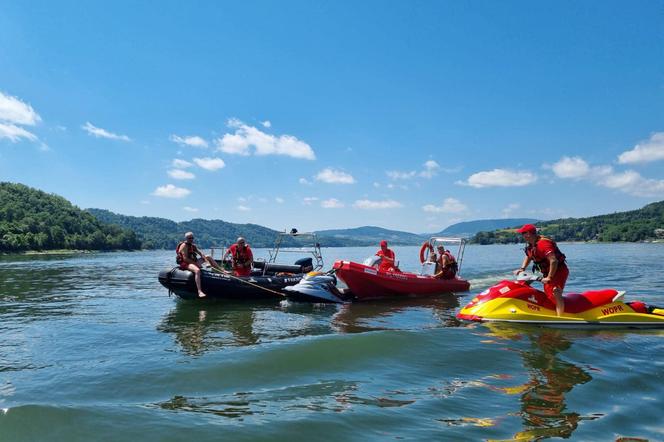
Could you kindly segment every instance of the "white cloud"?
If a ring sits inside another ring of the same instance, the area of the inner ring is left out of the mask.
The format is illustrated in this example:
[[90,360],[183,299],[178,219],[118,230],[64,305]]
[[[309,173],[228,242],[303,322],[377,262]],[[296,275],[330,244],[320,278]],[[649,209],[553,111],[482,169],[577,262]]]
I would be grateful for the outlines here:
[[467,211],[468,207],[455,198],[446,198],[441,206],[437,206],[430,204],[423,206],[422,208],[425,212],[440,213],[458,213]]
[[418,177],[429,179],[436,175],[441,168],[437,162],[433,160],[427,160],[423,165],[424,169],[419,172],[413,170],[411,171],[387,171],[386,173],[389,178],[393,180],[409,180],[413,178]]
[[521,207],[520,204],[516,203],[510,203],[506,208],[502,209],[503,217],[508,218],[513,212],[517,210]]
[[23,138],[32,141],[37,141],[38,137],[29,131],[19,126],[33,126],[40,122],[41,118],[30,105],[23,102],[17,98],[0,92],[0,139],[6,138],[13,142],[17,142]]
[[619,190],[628,194],[640,197],[664,197],[664,180],[657,180],[642,177],[638,172],[632,170],[628,170],[620,173],[614,173],[606,175],[597,179],[597,184],[609,188]]
[[386,174],[390,179],[395,180],[407,180],[412,178],[416,176],[418,172],[414,171],[405,172],[399,171],[386,171]]
[[282,204],[286,201],[283,198],[279,197],[275,197],[275,202],[277,202],[278,204]]
[[352,184],[356,182],[353,176],[344,172],[335,170],[330,168],[326,168],[318,173],[315,178],[317,181],[321,181],[326,183],[335,184]]
[[160,197],[171,198],[183,198],[189,195],[191,191],[185,188],[180,188],[175,186],[171,184],[166,184],[168,185],[157,187],[152,195]]
[[595,166],[591,167],[582,159],[578,157],[572,158],[564,157],[552,167],[557,176],[564,178],[582,179],[603,187],[620,191],[632,195],[642,197],[664,197],[664,180],[651,179],[642,177],[639,173],[633,170],[629,170],[621,172],[615,172],[611,166]]
[[250,211],[251,209],[250,207],[242,205],[239,205],[235,208],[240,211]]
[[375,201],[365,199],[361,200],[357,200],[352,206],[359,209],[371,210],[382,209],[389,209],[398,208],[402,207],[402,204],[396,201],[392,200]]
[[215,171],[225,167],[224,161],[220,158],[194,158],[193,161],[200,167],[206,170]]
[[429,160],[424,163],[424,170],[419,173],[419,176],[429,179],[436,175],[438,171],[439,169],[440,171],[440,165],[435,161],[433,160]]
[[194,208],[189,206],[184,206],[183,209],[184,210],[188,212],[190,212],[194,213],[199,211],[199,209],[198,208]]
[[303,204],[306,205],[310,205],[314,202],[318,201],[320,199],[317,197],[304,197],[303,200]]
[[268,120],[266,120],[260,123],[266,128],[270,128],[271,126],[271,122]]
[[0,139],[6,138],[13,142],[18,142],[22,137],[31,141],[35,141],[38,139],[35,135],[21,127],[11,124],[0,123]]
[[172,169],[167,172],[170,177],[175,179],[182,180],[188,180],[196,178],[194,177],[196,176],[192,173],[181,169]]
[[343,208],[344,204],[338,200],[334,198],[330,198],[321,202],[321,207],[326,208]]
[[296,158],[314,160],[315,156],[314,152],[310,145],[302,141],[291,135],[286,135],[276,136],[263,132],[255,127],[247,125],[236,119],[232,119],[228,121],[228,126],[236,130],[233,134],[228,133],[215,140],[216,145],[218,150],[227,153],[247,156],[251,154],[251,148],[253,147],[255,155],[284,155]]
[[89,122],[86,122],[86,124],[80,127],[84,130],[89,134],[97,138],[104,138],[122,141],[128,142],[132,140],[128,136],[124,135],[119,135],[108,131],[102,128],[99,128],[93,125]]
[[174,159],[172,162],[172,167],[182,169],[191,167],[193,164],[187,161],[180,159]]
[[0,121],[11,124],[33,126],[40,122],[41,118],[30,105],[23,102],[17,98],[0,92]]
[[570,178],[577,179],[587,176],[590,171],[588,163],[579,157],[569,157],[565,156],[551,167],[556,176],[560,178]]
[[484,171],[473,174],[469,177],[467,181],[459,181],[455,184],[466,185],[477,188],[494,187],[512,187],[525,186],[534,183],[537,179],[536,175],[527,171],[521,172],[502,169],[496,169],[489,171]]
[[302,178],[299,178],[298,182],[303,185],[308,185],[313,184],[310,181],[305,178],[301,177]]
[[168,138],[172,141],[182,146],[186,146],[202,148],[207,148],[208,144],[206,140],[198,136],[186,136],[182,137],[173,134]]
[[646,163],[664,159],[664,132],[657,132],[652,135],[649,140],[637,144],[632,150],[624,152],[618,156],[618,161],[621,164]]

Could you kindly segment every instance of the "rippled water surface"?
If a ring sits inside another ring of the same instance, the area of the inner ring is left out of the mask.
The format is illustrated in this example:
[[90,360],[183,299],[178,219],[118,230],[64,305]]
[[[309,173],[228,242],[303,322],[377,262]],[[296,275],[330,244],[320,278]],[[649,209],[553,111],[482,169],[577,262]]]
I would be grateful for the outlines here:
[[[170,297],[157,281],[157,272],[174,262],[171,251],[33,257],[0,256],[0,441],[75,440],[529,440],[570,437],[575,440],[615,440],[625,437],[664,441],[664,331],[588,331],[459,324],[454,315],[471,296],[505,277],[522,261],[520,246],[469,246],[461,273],[472,281],[470,294],[339,306],[267,302],[183,301]],[[628,298],[664,306],[664,244],[562,244],[572,270],[567,291],[607,287],[628,290]],[[338,258],[360,260],[376,251],[369,248],[323,249],[327,268]],[[402,270],[416,269],[417,247],[396,247]]]

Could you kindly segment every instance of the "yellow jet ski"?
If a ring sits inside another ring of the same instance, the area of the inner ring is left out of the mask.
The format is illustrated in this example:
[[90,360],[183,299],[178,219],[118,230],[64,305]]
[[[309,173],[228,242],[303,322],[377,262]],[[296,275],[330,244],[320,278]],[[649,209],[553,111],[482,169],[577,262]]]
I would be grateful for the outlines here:
[[664,308],[648,305],[639,301],[626,302],[623,300],[625,292],[609,289],[573,293],[564,295],[565,312],[563,316],[557,317],[554,303],[541,291],[531,287],[531,283],[542,278],[532,274],[524,272],[518,275],[517,281],[504,280],[486,290],[475,297],[457,314],[457,318],[465,321],[523,323],[555,327],[586,328],[664,328]]

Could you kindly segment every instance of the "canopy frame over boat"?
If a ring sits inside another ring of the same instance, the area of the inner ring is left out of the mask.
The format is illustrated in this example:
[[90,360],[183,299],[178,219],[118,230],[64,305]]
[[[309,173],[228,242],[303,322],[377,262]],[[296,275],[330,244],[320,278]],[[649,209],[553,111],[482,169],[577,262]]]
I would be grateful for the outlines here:
[[465,238],[457,237],[443,237],[433,236],[421,246],[421,257],[423,257],[421,272],[421,274],[431,274],[431,267],[433,263],[430,262],[430,258],[432,251],[436,251],[438,246],[442,245],[445,249],[450,251],[455,258],[458,266],[456,274],[458,277],[461,273],[462,265],[464,257],[467,240]]
[[[296,253],[300,254],[304,253],[312,255],[313,260],[313,270],[318,271],[322,269],[324,264],[320,245],[317,234],[313,232],[298,232],[297,229],[291,229],[291,232],[278,232],[273,248],[269,252],[268,263],[276,263],[277,256],[281,253]],[[300,243],[299,247],[290,245],[294,243]]]

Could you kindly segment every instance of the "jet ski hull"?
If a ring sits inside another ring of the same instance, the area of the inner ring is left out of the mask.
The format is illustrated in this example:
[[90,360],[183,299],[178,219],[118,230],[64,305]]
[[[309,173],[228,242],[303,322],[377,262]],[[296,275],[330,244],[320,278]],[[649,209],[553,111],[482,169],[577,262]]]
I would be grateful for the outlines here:
[[656,308],[649,308],[642,303],[627,303],[622,300],[624,293],[613,290],[592,291],[579,294],[570,294],[565,297],[565,314],[559,317],[556,315],[555,306],[544,293],[526,285],[509,281],[503,281],[477,296],[457,314],[457,318],[465,321],[519,323],[561,328],[664,328],[664,311]]

